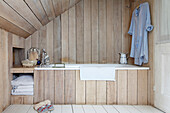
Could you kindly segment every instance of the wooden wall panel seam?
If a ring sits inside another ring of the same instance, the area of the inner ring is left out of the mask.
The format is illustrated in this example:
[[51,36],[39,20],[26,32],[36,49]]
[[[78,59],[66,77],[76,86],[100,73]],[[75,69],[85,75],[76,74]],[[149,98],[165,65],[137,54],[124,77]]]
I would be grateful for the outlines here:
[[40,21],[42,25],[46,25],[49,21],[47,16],[39,0],[34,1],[32,0],[24,0],[27,5],[33,13],[38,19]]
[[19,1],[21,0],[17,1],[17,0],[15,2],[7,0],[4,0],[4,2],[10,6],[14,10],[19,14],[33,26],[34,26],[34,28],[38,30],[42,25],[40,22],[30,10],[27,6],[24,1]]

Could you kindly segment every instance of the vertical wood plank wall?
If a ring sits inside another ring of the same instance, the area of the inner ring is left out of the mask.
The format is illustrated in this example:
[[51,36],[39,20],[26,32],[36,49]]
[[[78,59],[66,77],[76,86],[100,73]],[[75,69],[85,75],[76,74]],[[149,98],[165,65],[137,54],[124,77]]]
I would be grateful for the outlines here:
[[12,60],[13,60],[11,56],[12,56],[12,48],[13,44],[12,43],[13,39],[12,41],[13,36],[12,34],[4,30],[0,29],[0,60],[1,58],[0,67],[0,112],[4,110],[4,109],[10,105],[10,100],[11,102],[10,97],[11,97],[10,95],[11,89],[10,82],[11,80],[10,69],[12,66]]
[[[37,47],[41,49],[44,48],[50,56],[50,59],[52,63],[119,63],[119,52],[129,52],[131,38],[127,33],[129,28],[130,18],[130,8],[125,7],[130,3],[129,0],[83,0],[53,20],[45,26],[44,26],[38,31],[26,39],[25,45],[30,44],[26,47]],[[126,13],[122,13],[122,11],[126,11]]]
[[[25,39],[23,38],[8,32],[2,29],[0,29],[0,60],[1,58],[0,67],[0,112],[2,111],[6,108],[11,104],[11,86],[10,81],[12,80],[12,76],[10,72],[11,67],[12,69],[13,63],[13,47],[18,48],[25,48]],[[23,97],[25,103],[28,103],[28,99],[31,97],[27,98]]]
[[[108,104],[139,105],[148,105],[148,90],[147,92],[148,85],[147,70],[117,70],[116,73],[116,81],[86,81],[80,80],[80,71],[78,70],[68,70],[62,71],[64,70],[48,71],[39,71],[35,70],[34,78],[35,82],[34,91],[35,89],[34,98],[34,103],[36,103],[47,99],[51,100],[53,104],[104,104],[104,105]],[[23,101],[21,97],[20,101]]]
[[[132,2],[131,0],[87,0],[83,0],[75,6],[62,14],[53,20],[47,25],[41,28],[41,30],[37,31],[26,40],[26,45],[28,44],[27,48],[30,47],[37,47],[41,49],[45,48],[49,54],[54,56],[50,56],[50,58],[52,63],[118,63],[119,59],[118,52],[130,53],[131,41],[131,36],[127,33],[128,31],[132,13],[135,8],[141,3],[145,2],[149,2],[150,6],[151,13],[151,17],[153,17],[153,0],[137,0]],[[148,37],[149,45],[149,63],[145,65],[150,67],[151,71],[148,71],[148,84],[151,84],[148,88],[149,97],[148,102],[153,105],[154,101],[154,93],[153,88],[154,84],[153,65],[153,32],[150,32]],[[133,64],[133,59],[129,58],[129,64]],[[107,86],[112,87],[111,83],[107,82]],[[49,32],[54,35],[48,36]],[[53,38],[53,43],[46,40],[52,40]],[[130,6],[130,2],[132,7],[128,8],[127,6]],[[41,44],[45,41],[46,43]],[[150,19],[153,20],[153,18]]]
[[154,90],[153,86],[154,88],[154,72],[153,74],[154,69],[153,65],[155,64],[153,64],[154,58],[154,33],[153,31],[157,29],[156,28],[156,27],[158,23],[154,23],[154,12],[155,14],[154,7],[154,2],[156,1],[152,0],[137,0],[134,2],[132,2],[131,12],[130,10],[131,14],[132,12],[138,5],[142,3],[147,2],[150,4],[150,8],[151,16],[152,25],[155,27],[154,30],[150,32],[148,36],[149,53],[149,63],[144,65],[145,66],[149,66],[150,68],[150,70],[148,72],[148,87],[149,85],[148,90],[148,103],[152,105],[154,105],[154,93],[153,88]]
[[[8,68],[8,32],[4,31],[5,30],[0,29],[0,59],[2,59],[0,65],[0,111],[1,111],[9,105],[9,83]],[[4,88],[5,87],[7,88]]]

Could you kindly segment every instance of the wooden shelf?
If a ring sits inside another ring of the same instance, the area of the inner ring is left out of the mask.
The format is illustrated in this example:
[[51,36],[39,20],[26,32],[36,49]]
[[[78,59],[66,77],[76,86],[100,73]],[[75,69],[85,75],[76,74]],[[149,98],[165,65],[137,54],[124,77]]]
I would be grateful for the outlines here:
[[14,67],[12,68],[11,69],[11,73],[34,73],[34,67],[29,68],[27,67]]

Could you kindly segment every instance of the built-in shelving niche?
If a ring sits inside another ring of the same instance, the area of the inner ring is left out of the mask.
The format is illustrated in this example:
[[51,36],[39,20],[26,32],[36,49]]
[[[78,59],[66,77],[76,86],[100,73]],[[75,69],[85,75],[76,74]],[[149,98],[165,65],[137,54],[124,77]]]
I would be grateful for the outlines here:
[[25,59],[25,49],[21,48],[13,48],[13,66],[22,66],[21,61]]

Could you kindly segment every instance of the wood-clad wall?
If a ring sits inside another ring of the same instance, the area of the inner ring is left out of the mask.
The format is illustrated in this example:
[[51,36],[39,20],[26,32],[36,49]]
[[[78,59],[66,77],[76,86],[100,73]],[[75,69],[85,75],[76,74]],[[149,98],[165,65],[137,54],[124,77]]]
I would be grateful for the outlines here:
[[129,4],[129,0],[82,0],[76,5],[59,16],[43,27],[28,38],[26,40],[26,47],[27,49],[31,47],[37,47],[41,49],[45,48],[50,57],[51,62],[56,63],[118,63],[119,59],[119,52],[128,52],[129,54],[130,48],[130,43],[131,37],[127,34],[128,30],[130,21],[130,8],[126,8]]
[[0,29],[0,60],[1,58],[0,65],[0,113],[7,107],[11,104],[11,88],[10,81],[12,80],[12,76],[10,70],[12,68],[13,64],[13,47],[18,48],[23,48],[25,47],[25,43],[24,38],[18,36],[8,32],[2,29]]
[[[123,105],[121,104],[130,105],[147,105],[151,103],[148,103],[148,90],[147,92],[148,85],[147,70],[117,70],[115,74],[116,78],[116,81],[86,81],[80,80],[80,71],[78,70],[57,70],[53,71],[43,70],[35,70],[34,77],[34,99],[33,99],[35,104],[36,103],[49,99],[54,104],[104,104],[102,105],[110,104],[114,104]],[[16,102],[15,104],[21,104]]]
[[10,56],[12,55],[12,40],[11,33],[9,33],[4,30],[0,29],[0,60],[1,58],[0,65],[0,112],[4,110],[4,109],[10,105],[10,81],[9,83],[10,79],[10,67],[12,66],[12,62],[11,62],[12,60]]
[[[77,5],[66,11],[62,14],[43,27],[28,38],[26,40],[26,50],[31,47],[45,48],[50,56],[51,63],[118,63],[119,59],[119,52],[130,53],[131,41],[131,36],[127,33],[128,31],[132,13],[135,8],[141,3],[145,2],[149,2],[150,6],[151,13],[151,17],[153,17],[153,0],[109,0],[83,0],[77,4]],[[149,63],[145,65],[150,67],[150,71],[148,71],[148,87],[148,94],[149,92],[148,100],[148,104],[149,102],[152,106],[154,102],[154,93],[153,89],[154,85],[153,62],[153,41],[154,39],[153,32],[150,32],[148,37],[149,45]],[[129,58],[129,64],[133,64],[133,59]],[[88,84],[95,84],[95,82],[92,82]],[[156,23],[152,23],[153,25]]]
[[148,96],[149,94],[148,99],[148,103],[152,105],[154,105],[154,72],[153,74],[154,69],[153,65],[155,64],[153,64],[154,58],[154,32],[153,32],[155,29],[157,23],[154,23],[154,0],[137,0],[133,2],[131,2],[131,12],[130,10],[131,14],[135,8],[140,4],[146,2],[148,2],[150,6],[151,18],[152,26],[153,24],[154,28],[153,31],[149,32],[148,38],[149,50],[149,63],[144,65],[145,66],[151,67],[150,68],[150,70],[148,72]]

